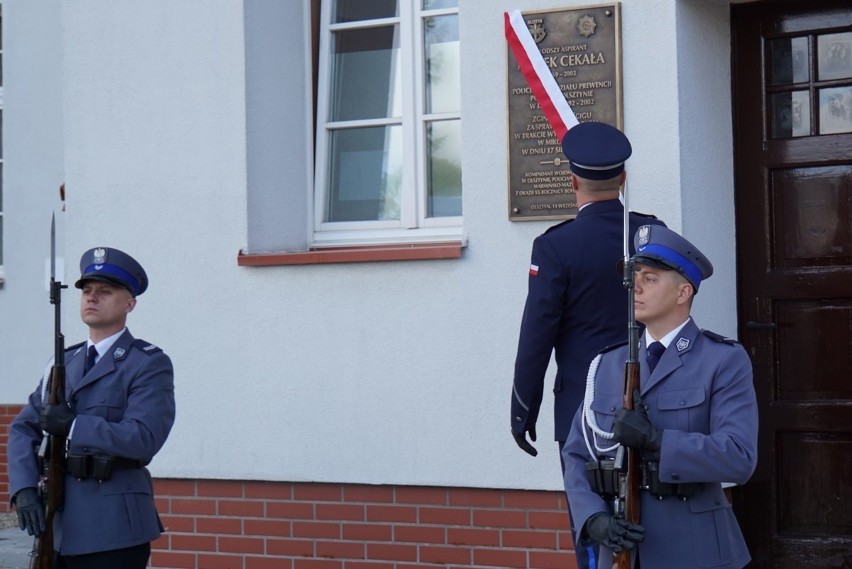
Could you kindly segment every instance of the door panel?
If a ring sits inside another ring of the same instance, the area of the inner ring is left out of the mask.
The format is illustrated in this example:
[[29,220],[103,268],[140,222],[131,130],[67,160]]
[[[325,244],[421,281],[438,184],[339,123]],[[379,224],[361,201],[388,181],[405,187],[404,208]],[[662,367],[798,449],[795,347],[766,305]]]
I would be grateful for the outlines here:
[[852,434],[852,152],[852,6],[848,1],[761,2],[732,6],[736,211],[740,337],[753,359],[760,418],[758,467],[750,483],[736,490],[734,501],[753,557],[752,568],[819,568],[852,567]]

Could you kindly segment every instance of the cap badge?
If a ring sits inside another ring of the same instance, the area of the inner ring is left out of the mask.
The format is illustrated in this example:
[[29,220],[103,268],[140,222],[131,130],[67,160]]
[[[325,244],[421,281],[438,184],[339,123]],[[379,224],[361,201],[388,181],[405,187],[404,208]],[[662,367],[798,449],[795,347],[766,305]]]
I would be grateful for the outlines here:
[[643,246],[649,242],[650,234],[650,227],[646,225],[639,227],[638,234],[638,245]]
[[687,349],[691,341],[687,338],[681,338],[677,341],[676,345],[677,351],[681,352]]
[[93,264],[98,264],[103,265],[105,262],[106,254],[106,250],[103,248],[98,248],[93,251]]

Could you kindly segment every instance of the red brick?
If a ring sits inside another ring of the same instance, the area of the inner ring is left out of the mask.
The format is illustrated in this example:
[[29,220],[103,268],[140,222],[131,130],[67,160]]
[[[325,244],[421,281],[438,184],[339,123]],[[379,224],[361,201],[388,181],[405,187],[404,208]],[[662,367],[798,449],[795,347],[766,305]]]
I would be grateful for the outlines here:
[[265,546],[263,539],[254,537],[226,537],[220,536],[218,539],[218,551],[224,553],[242,553],[240,554],[250,553],[259,554],[264,552]]
[[297,559],[293,560],[293,569],[342,569],[343,565],[340,561],[332,560]]
[[281,556],[295,556],[312,557],[314,554],[314,541],[305,539],[301,540],[297,539],[266,539],[266,552],[268,555]]
[[367,559],[374,559],[400,561],[417,561],[417,547],[412,545],[384,544],[367,544]]
[[394,536],[393,541],[398,542],[428,543],[437,544],[446,544],[446,531],[444,527],[417,525],[409,526],[399,525],[394,527]]
[[343,486],[343,500],[348,503],[357,502],[380,503],[389,503],[394,501],[394,488],[390,486],[349,485]]
[[531,551],[529,554],[529,567],[532,569],[577,569],[576,559],[574,555],[567,553],[543,552]]
[[[373,561],[364,561],[346,560],[344,563],[344,569],[394,569],[394,567],[401,567],[398,565],[393,563],[389,563]],[[424,569],[422,565],[417,565],[417,569]]]
[[243,523],[245,535],[260,536],[287,537],[291,536],[291,523],[286,521],[262,520],[245,519]]
[[213,552],[217,551],[216,544],[216,540],[215,536],[200,536],[193,534],[178,534],[170,536],[172,550],[203,552]]
[[554,532],[534,531],[522,531],[504,530],[502,534],[501,546],[511,548],[525,548],[548,549],[557,550],[557,536]]
[[369,541],[392,541],[392,526],[385,524],[368,524],[344,523],[342,527],[342,538],[346,540]]
[[272,518],[299,519],[314,519],[314,504],[305,502],[268,502],[266,505],[266,516]]
[[342,497],[342,487],[338,484],[315,484],[301,483],[293,485],[293,497],[297,500],[320,501],[341,501]]
[[334,541],[316,541],[316,557],[343,559],[365,559],[365,545],[361,543]]
[[436,563],[443,564],[452,563],[469,564],[471,561],[471,550],[463,547],[444,547],[428,546],[424,545],[419,548],[419,560],[431,563]]
[[160,479],[158,478],[153,481],[155,495],[186,497],[191,497],[196,496],[196,480]]
[[210,517],[198,517],[196,520],[196,529],[197,533],[210,534],[231,534],[238,535],[242,534],[242,524],[240,519],[236,518]]
[[472,564],[477,565],[490,566],[504,568],[527,568],[526,557],[526,552],[522,551],[514,551],[495,549],[475,549],[473,552],[474,559]]
[[195,531],[195,517],[189,516],[171,516],[161,515],[160,517],[163,524],[166,529],[166,532],[176,532],[189,533]]
[[558,548],[561,550],[574,550],[575,546],[573,536],[570,531],[557,531],[558,541]]
[[293,565],[292,560],[281,558],[275,558],[266,556],[258,557],[247,556],[245,559],[245,569],[292,569]]
[[367,506],[367,521],[392,522],[409,522],[413,523],[417,521],[417,509],[409,506]]
[[479,527],[518,528],[522,528],[527,526],[526,513],[522,511],[500,510],[475,510],[473,513],[473,525]]
[[198,482],[197,493],[198,496],[229,497],[233,497],[242,498],[244,494],[243,489],[243,483],[239,481],[202,480]]
[[335,539],[340,539],[341,527],[339,523],[309,522],[293,522],[292,527],[292,533],[294,537],[318,538]]
[[567,512],[558,512],[530,511],[528,514],[529,524],[529,528],[534,529],[570,530],[570,522]]
[[160,567],[174,569],[196,569],[196,558],[195,554],[170,552],[153,551],[151,557],[151,569],[160,568]]
[[228,516],[253,517],[263,517],[265,514],[265,503],[261,501],[231,500],[219,500],[218,505],[218,511],[219,515]]
[[563,510],[567,511],[565,495],[563,492],[526,491],[518,490],[516,491],[506,491],[503,498],[504,500],[503,505],[508,508],[523,509],[536,509]]
[[446,488],[402,487],[397,487],[395,491],[395,499],[396,503],[409,503],[421,505],[429,504],[436,505],[447,505],[447,494],[448,492]]
[[500,545],[500,531],[495,529],[450,528],[447,528],[447,543],[454,545],[489,546],[496,547]]
[[241,556],[223,555],[212,555],[207,554],[198,556],[198,567],[202,567],[205,569],[243,569],[243,559]]
[[293,498],[292,485],[288,483],[274,482],[247,482],[244,491],[244,496],[247,498],[289,500]]
[[211,499],[171,499],[170,513],[175,514],[216,515],[216,501]]
[[449,491],[449,505],[455,506],[501,507],[503,505],[502,492],[493,490],[454,488]]
[[472,511],[466,508],[450,508],[424,507],[419,509],[419,522],[428,524],[467,526],[471,525],[472,517]]
[[365,508],[361,505],[335,504],[316,504],[316,519],[323,520],[338,520],[361,521],[365,520]]

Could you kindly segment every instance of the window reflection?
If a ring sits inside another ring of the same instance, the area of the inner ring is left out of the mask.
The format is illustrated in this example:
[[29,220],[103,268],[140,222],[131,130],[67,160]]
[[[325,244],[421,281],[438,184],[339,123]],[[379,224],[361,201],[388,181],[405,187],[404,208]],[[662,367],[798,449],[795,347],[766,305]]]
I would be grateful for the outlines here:
[[770,65],[770,84],[775,85],[806,82],[809,78],[808,37],[799,37],[797,38],[785,38],[769,41]]
[[772,138],[794,137],[810,135],[810,105],[808,91],[793,91],[795,92],[781,93],[772,95],[770,100],[772,133]]
[[821,35],[817,37],[818,51],[818,76],[820,80],[852,78],[852,32]]
[[828,134],[852,132],[852,87],[839,87],[835,88],[819,89],[819,124],[820,134]]

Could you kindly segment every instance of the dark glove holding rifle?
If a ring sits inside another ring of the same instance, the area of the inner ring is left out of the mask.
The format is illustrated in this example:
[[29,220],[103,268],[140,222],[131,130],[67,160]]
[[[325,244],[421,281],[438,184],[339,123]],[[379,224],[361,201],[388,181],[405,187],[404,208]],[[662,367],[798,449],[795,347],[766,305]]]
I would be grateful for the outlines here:
[[20,489],[15,495],[13,501],[17,513],[20,529],[25,530],[31,536],[39,537],[46,527],[45,508],[36,488],[32,487]]
[[633,395],[634,408],[630,410],[623,408],[617,410],[613,426],[613,433],[615,441],[625,446],[641,450],[648,450],[658,453],[661,447],[663,435],[663,430],[655,427],[649,421],[646,407],[643,403],[638,390],[634,390]]
[[598,513],[589,518],[584,526],[583,531],[591,540],[615,553],[619,553],[624,550],[633,550],[644,538],[645,528],[638,524],[634,524],[624,519],[614,517],[604,513]]

